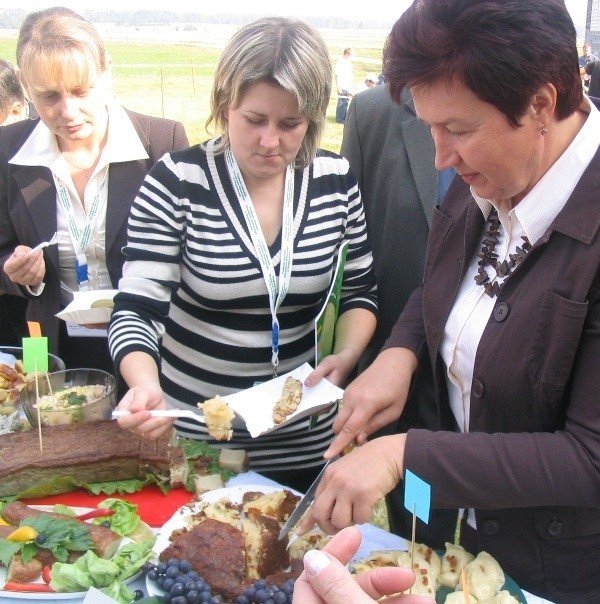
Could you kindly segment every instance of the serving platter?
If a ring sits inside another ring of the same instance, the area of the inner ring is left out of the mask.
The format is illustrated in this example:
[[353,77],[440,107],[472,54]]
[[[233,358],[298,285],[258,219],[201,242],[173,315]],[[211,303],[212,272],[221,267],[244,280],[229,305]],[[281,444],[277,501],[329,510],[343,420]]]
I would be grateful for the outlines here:
[[[280,491],[287,490],[301,497],[301,494],[293,489],[281,486],[255,485],[241,485],[212,490],[201,495],[198,501],[185,505],[178,509],[168,521],[159,529],[153,549],[157,560],[160,553],[170,545],[170,536],[175,531],[189,526],[189,518],[201,509],[205,503],[214,503],[224,498],[236,505],[242,503],[244,494],[250,492],[258,492],[264,494],[268,494]],[[146,578],[146,590],[149,596],[161,596],[165,593],[153,582]]]
[[[15,599],[35,601],[73,600],[77,599],[81,600],[86,597],[87,592],[45,592],[41,593],[29,592],[5,591],[3,588],[6,581],[7,568],[0,566],[0,599]],[[68,506],[76,515],[80,515],[90,512],[96,508]],[[53,512],[54,506],[48,505],[32,505],[29,507],[46,512]],[[125,580],[125,584],[129,584],[141,576],[142,571],[139,571]],[[127,537],[123,537],[118,549],[133,541]],[[39,578],[34,583],[43,583],[43,579]]]

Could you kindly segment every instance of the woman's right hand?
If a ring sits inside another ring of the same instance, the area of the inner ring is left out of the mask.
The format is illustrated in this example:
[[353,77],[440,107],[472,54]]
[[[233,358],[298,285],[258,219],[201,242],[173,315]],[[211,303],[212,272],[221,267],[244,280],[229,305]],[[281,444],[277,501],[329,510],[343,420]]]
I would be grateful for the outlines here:
[[156,361],[147,352],[136,351],[126,354],[121,360],[119,366],[119,372],[126,383],[131,387],[119,403],[117,409],[123,411],[129,411],[130,414],[118,417],[119,425],[123,428],[128,429],[142,437],[153,439],[157,438],[172,427],[174,419],[161,417],[152,417],[148,411],[152,409],[163,409],[167,408],[160,382],[159,371]]
[[120,427],[129,430],[144,438],[156,439],[173,426],[174,419],[170,418],[151,416],[149,410],[154,409],[163,409],[167,407],[160,384],[156,382],[142,382],[129,389],[116,408],[121,411],[129,411],[130,414],[117,417]]
[[12,255],[8,258],[4,264],[4,271],[12,282],[22,286],[36,287],[40,285],[45,277],[45,264],[43,250],[38,250],[30,254],[32,248],[20,245],[16,247]]
[[372,364],[345,389],[343,401],[333,426],[333,431],[337,435],[324,455],[328,459],[340,454],[345,448],[353,444],[363,445],[371,434],[398,419],[404,409],[413,374],[417,366],[417,358],[413,352],[405,348],[389,348],[380,353]]
[[354,526],[342,530],[333,537],[323,550],[309,550],[304,557],[304,571],[296,582],[294,588],[293,602],[301,604],[375,604],[384,596],[390,596],[384,600],[392,604],[435,604],[432,599],[419,596],[397,593],[409,589],[416,579],[412,570],[396,567],[378,568],[356,575],[351,575],[346,565],[360,545],[361,537],[359,529]]

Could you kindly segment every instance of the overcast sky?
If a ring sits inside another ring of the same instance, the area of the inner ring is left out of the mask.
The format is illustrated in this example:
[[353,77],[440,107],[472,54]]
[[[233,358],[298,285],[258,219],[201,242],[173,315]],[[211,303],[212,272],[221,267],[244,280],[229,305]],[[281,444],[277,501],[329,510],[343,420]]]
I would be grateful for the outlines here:
[[[204,2],[212,5],[212,12],[225,13],[242,13],[254,12],[300,16],[332,16],[336,15],[355,18],[397,18],[411,4],[411,0],[397,0],[393,2],[386,0],[303,0],[299,2],[283,2],[279,0],[260,0],[255,3],[249,3],[245,0],[220,0],[214,3]],[[170,0],[166,3],[162,0],[91,0],[58,0],[54,2],[46,0],[29,0],[23,4],[29,11],[56,5],[66,6],[75,10],[115,10],[119,11],[154,10],[172,10],[186,12],[198,10],[189,0]],[[583,28],[585,23],[587,0],[564,0],[577,28]],[[0,0],[0,8],[16,8],[15,1]],[[202,12],[211,12],[211,7],[202,6]]]

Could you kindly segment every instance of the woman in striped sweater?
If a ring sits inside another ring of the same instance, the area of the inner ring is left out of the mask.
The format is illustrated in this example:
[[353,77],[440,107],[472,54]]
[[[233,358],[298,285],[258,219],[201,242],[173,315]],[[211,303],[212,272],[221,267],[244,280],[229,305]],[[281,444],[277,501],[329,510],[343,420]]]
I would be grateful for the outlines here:
[[[335,154],[317,149],[331,92],[332,69],[327,48],[318,31],[301,21],[266,17],[241,28],[223,50],[214,76],[210,121],[222,132],[220,137],[180,152],[168,154],[153,168],[143,184],[130,215],[125,265],[109,333],[110,352],[130,389],[118,406],[135,412],[119,419],[121,425],[153,439],[170,426],[170,419],[149,417],[148,409],[167,406],[188,407],[211,397],[233,393],[272,378],[275,368],[280,375],[314,359],[314,321],[329,290],[341,244],[349,242],[333,354],[325,358],[307,379],[308,386],[325,377],[341,387],[349,376],[372,335],[376,322],[376,287],[360,192],[346,160]],[[302,491],[323,465],[322,455],[332,438],[331,427],[336,410],[330,409],[312,427],[306,418],[252,440],[247,431],[236,429],[227,446],[248,450],[251,468]],[[193,421],[177,420],[178,433],[189,438],[210,439],[204,426]]]

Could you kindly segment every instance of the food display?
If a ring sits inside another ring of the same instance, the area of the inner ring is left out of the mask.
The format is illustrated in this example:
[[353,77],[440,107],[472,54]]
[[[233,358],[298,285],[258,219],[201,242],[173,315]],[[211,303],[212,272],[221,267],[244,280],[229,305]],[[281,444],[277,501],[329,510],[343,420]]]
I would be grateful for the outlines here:
[[49,373],[29,383],[21,390],[20,397],[23,410],[32,426],[37,427],[39,422],[42,426],[54,426],[64,424],[109,419],[116,404],[116,378],[108,372],[95,369],[81,368]]
[[6,363],[0,363],[0,414],[8,414],[7,409],[10,407],[12,413],[15,409],[14,404],[18,402],[20,390],[33,378],[33,375],[28,375],[24,372],[22,360],[17,360],[13,366]]
[[[107,396],[108,392],[107,386],[103,384],[92,384],[88,385],[68,387],[49,394],[41,395],[33,405],[34,409],[37,409],[42,417],[43,425],[56,425],[60,424],[73,423],[81,413],[82,408],[95,402]],[[100,416],[96,419],[103,419]],[[54,413],[46,413],[50,411]]]
[[[150,595],[163,595],[166,591],[173,597],[172,584],[167,579],[167,567],[175,565],[202,577],[206,584],[205,589],[229,602],[235,602],[244,594],[248,602],[260,601],[250,599],[250,593],[268,585],[290,595],[293,588],[292,583],[302,570],[302,555],[310,548],[325,544],[328,538],[320,531],[312,531],[289,544],[287,537],[279,542],[278,536],[281,527],[296,506],[300,496],[286,489],[261,486],[246,486],[210,492],[203,496],[200,501],[178,511],[159,533],[155,547],[156,555],[155,565],[147,575],[147,585]],[[279,601],[284,602],[282,593]]]
[[139,575],[144,564],[150,558],[155,537],[151,529],[143,523],[137,514],[137,507],[128,502],[116,499],[106,499],[95,509],[72,508],[65,506],[28,506],[19,500],[7,503],[0,512],[0,594],[6,597],[35,598],[36,593],[48,599],[63,599],[77,595],[84,596],[89,587],[93,586],[104,591],[119,602],[130,601],[134,595],[125,585]]
[[301,381],[289,375],[285,380],[281,396],[276,402],[273,409],[273,420],[274,424],[281,424],[297,409],[301,401],[303,386]]
[[[352,563],[351,570],[357,574],[373,568],[384,566],[396,566],[413,569],[417,579],[410,593],[435,598],[439,604],[517,604],[526,602],[522,593],[510,578],[506,577],[500,565],[489,553],[482,551],[475,557],[459,545],[447,543],[445,552],[439,553],[424,544],[415,544],[414,551],[390,550],[372,552],[367,558]],[[467,593],[463,592],[463,578]]]
[[[43,432],[43,450],[40,450],[37,430],[33,430],[3,435],[0,439],[0,497],[14,495],[34,486],[52,485],[54,492],[62,492],[58,488],[64,485],[63,491],[71,489],[61,483],[61,478],[70,478],[81,484],[130,479],[144,479],[150,472],[172,486],[183,486],[189,472],[183,449],[172,441],[174,433],[168,433],[155,440],[143,439],[120,427],[116,421],[102,420],[101,421],[59,425],[45,428]],[[13,451],[19,451],[19,455],[14,455]]]

